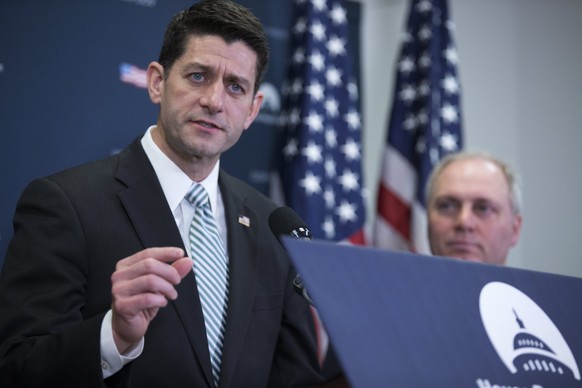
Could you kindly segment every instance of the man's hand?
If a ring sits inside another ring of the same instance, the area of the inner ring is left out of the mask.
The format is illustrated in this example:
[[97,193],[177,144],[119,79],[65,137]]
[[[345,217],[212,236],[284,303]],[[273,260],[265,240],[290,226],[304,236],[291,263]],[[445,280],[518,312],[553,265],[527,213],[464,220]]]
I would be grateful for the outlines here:
[[141,339],[145,334],[151,321],[155,318],[159,309],[166,306],[169,300],[174,300],[178,296],[175,288],[192,268],[191,258],[185,257],[183,249],[172,247],[163,247],[161,248],[149,248],[121,260],[117,263],[115,271],[112,275],[112,325],[113,335],[118,351],[122,354]]

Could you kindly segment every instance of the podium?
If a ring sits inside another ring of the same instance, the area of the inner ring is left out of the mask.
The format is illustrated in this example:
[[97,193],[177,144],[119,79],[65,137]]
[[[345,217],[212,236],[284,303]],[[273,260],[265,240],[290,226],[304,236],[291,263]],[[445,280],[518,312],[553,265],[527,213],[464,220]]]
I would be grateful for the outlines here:
[[452,259],[352,246],[320,241],[308,241],[284,238],[284,245],[301,276],[327,330],[350,386],[355,388],[392,387],[582,387],[582,279],[578,278]]

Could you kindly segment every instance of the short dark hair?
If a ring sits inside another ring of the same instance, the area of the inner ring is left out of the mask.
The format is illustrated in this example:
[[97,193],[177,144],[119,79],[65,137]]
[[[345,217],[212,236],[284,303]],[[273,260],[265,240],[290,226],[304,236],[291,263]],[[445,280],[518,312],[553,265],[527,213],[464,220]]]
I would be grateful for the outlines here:
[[269,56],[269,45],[262,24],[250,10],[230,0],[203,0],[180,12],[173,17],[166,30],[158,62],[163,66],[167,74],[176,60],[184,54],[188,40],[192,36],[198,36],[215,35],[220,37],[229,44],[240,40],[257,54],[256,75],[254,91],[257,92],[267,68]]

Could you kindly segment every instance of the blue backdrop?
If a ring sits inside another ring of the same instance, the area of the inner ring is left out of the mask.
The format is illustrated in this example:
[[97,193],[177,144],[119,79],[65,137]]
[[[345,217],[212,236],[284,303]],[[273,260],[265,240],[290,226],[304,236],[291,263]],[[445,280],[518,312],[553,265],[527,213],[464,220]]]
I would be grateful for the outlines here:
[[[0,5],[0,151],[0,265],[2,265],[8,243],[12,235],[12,218],[19,195],[30,180],[85,162],[105,157],[126,146],[156,120],[157,107],[150,102],[146,89],[140,85],[142,72],[152,60],[157,60],[164,30],[172,15],[192,4],[191,0],[60,0],[56,1],[34,0],[1,0]],[[260,115],[236,146],[222,157],[222,167],[266,193],[278,131],[277,121],[280,108],[280,90],[287,68],[289,57],[289,34],[293,19],[291,0],[239,0],[238,2],[251,8],[264,24],[270,40],[271,60],[263,86],[266,96]],[[347,6],[354,71],[358,75],[360,3],[348,1]]]

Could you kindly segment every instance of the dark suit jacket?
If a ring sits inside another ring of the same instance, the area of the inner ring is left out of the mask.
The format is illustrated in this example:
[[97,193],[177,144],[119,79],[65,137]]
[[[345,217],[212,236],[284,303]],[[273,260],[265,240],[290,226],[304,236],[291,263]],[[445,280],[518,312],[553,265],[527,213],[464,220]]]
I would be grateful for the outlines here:
[[[202,313],[194,276],[191,271],[177,287],[178,299],[159,311],[146,333],[144,350],[140,357],[127,365],[118,373],[103,381],[100,363],[100,329],[102,320],[111,303],[111,277],[117,261],[147,247],[168,246],[183,247],[183,243],[154,171],[138,140],[121,153],[104,160],[77,167],[31,183],[21,196],[14,219],[15,233],[9,247],[0,280],[0,386],[92,387],[96,386],[145,387],[211,387],[211,369]],[[219,179],[227,219],[230,274],[230,293],[220,383],[221,387],[307,386],[317,381],[316,343],[308,305],[292,290],[291,283],[295,273],[282,247],[268,227],[268,217],[276,205],[251,187],[221,171]],[[239,215],[249,217],[250,227],[238,222]]]

